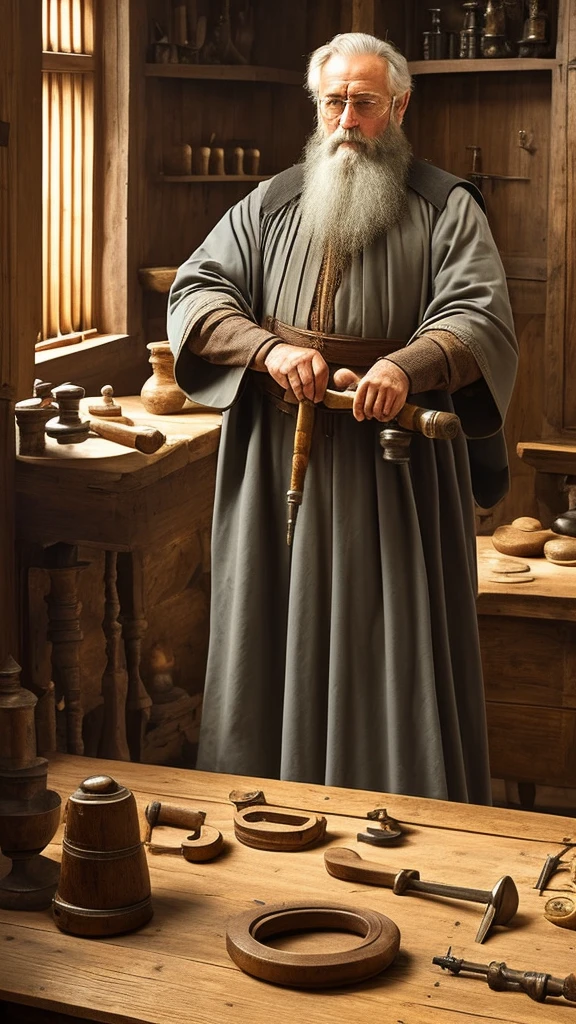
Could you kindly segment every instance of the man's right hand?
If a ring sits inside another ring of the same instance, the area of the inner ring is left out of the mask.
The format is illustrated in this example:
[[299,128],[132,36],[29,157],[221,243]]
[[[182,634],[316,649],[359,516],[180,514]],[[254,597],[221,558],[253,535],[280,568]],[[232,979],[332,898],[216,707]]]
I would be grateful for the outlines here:
[[322,355],[316,349],[299,347],[284,343],[279,343],[272,347],[265,359],[264,364],[268,372],[277,383],[286,390],[291,390],[300,402],[304,397],[316,403],[321,401],[324,395],[328,384],[329,372],[328,366]]

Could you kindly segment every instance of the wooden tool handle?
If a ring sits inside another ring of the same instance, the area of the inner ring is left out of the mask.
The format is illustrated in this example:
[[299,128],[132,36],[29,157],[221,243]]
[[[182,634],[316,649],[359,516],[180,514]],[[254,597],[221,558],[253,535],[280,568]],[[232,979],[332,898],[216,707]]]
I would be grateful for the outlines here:
[[377,862],[366,861],[351,849],[338,847],[326,850],[324,857],[326,869],[332,875],[341,879],[389,887],[393,887],[398,872],[388,872]]
[[452,439],[456,437],[460,429],[460,420],[456,414],[428,409],[406,403],[396,418],[400,426],[413,431],[422,433],[425,437],[440,439]]
[[294,442],[290,488],[291,491],[302,492],[310,451],[314,421],[315,409],[314,404],[305,398],[299,402]]
[[151,828],[157,825],[166,825],[188,829],[192,831],[200,829],[204,823],[206,817],[205,812],[186,807],[179,806],[168,803],[153,801],[146,807],[145,816]]
[[104,438],[137,450],[146,454],[153,454],[165,443],[166,437],[158,429],[148,426],[137,426],[131,427],[125,424],[96,419],[90,419],[89,423],[91,431]]
[[[438,439],[453,439],[458,433],[460,429],[460,420],[456,414],[427,409],[407,402],[396,417],[398,424],[406,429],[421,433],[425,436]],[[354,391],[349,390],[341,392],[328,389],[325,393],[323,401],[325,406],[332,409],[352,409],[355,395]]]

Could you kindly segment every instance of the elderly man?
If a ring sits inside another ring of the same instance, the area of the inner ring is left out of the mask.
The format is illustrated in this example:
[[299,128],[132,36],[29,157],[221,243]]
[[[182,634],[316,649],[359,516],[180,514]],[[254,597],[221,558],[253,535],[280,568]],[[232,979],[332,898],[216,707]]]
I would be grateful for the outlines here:
[[[473,497],[486,508],[501,498],[509,483],[501,428],[514,380],[517,352],[503,269],[474,186],[414,159],[401,126],[412,84],[405,59],[390,45],[365,34],[341,34],[311,55],[307,82],[318,109],[318,127],[307,144],[302,163],[264,183],[229,211],[178,273],[170,297],[169,328],[179,385],[196,401],[224,411],[213,525],[211,630],[198,768],[482,803],[491,801],[485,717],[475,606],[476,582]],[[455,440],[433,440],[414,434],[408,464],[383,461],[379,437],[383,422],[396,417],[409,396],[412,403],[458,413],[462,428]],[[315,403],[314,429],[301,509],[291,548],[286,545],[285,504],[290,478],[297,402]],[[354,388],[353,410],[333,411],[322,403],[328,389]]]

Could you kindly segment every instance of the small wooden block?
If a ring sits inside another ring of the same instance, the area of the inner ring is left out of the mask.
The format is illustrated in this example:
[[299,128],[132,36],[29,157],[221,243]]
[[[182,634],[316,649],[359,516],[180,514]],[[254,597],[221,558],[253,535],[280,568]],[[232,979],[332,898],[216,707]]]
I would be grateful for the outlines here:
[[530,568],[529,564],[513,557],[509,556],[484,556],[481,563],[491,571],[497,574],[502,573],[519,573],[528,572]]
[[507,585],[512,584],[519,584],[533,582],[536,578],[532,575],[524,573],[520,574],[514,573],[493,573],[488,577],[488,581],[494,583],[498,583]]

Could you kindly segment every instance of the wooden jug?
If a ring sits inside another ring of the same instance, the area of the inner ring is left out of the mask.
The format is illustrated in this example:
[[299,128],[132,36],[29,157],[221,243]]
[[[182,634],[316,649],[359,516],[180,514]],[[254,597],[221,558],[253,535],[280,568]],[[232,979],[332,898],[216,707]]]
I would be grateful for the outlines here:
[[146,923],[152,915],[149,872],[142,840],[136,804],[132,793],[107,775],[87,778],[68,800],[63,844],[60,882],[53,903],[53,916],[59,928],[76,935],[98,937],[130,931]]
[[149,360],[153,368],[153,375],[144,383],[140,394],[142,405],[146,411],[155,415],[173,414],[179,412],[183,407],[186,401],[186,395],[179,387],[175,380],[174,373],[174,359],[168,341],[150,342],[147,346],[151,354]]

